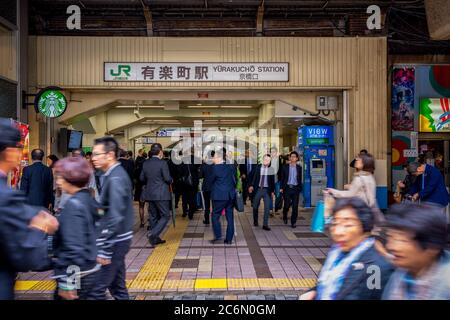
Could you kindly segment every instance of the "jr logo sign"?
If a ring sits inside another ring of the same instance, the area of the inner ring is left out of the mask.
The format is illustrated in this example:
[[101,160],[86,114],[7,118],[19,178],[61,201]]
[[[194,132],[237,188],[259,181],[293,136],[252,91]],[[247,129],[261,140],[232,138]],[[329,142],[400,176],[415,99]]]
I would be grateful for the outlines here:
[[110,69],[110,75],[114,77],[115,77],[116,80],[120,80],[127,79],[129,76],[130,78],[131,66],[129,65],[120,65],[119,63],[117,70],[117,71],[113,69]]

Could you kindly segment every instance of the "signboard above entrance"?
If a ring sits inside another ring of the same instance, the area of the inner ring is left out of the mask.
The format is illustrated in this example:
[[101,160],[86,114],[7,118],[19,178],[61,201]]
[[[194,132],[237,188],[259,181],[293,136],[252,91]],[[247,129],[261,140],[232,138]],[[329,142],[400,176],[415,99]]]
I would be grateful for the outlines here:
[[116,62],[104,62],[104,82],[138,81],[179,82],[211,82],[220,81],[224,82],[231,81],[235,82],[246,81],[257,82],[261,81],[280,82],[284,82],[289,81],[289,63],[176,63],[172,62],[168,63],[138,63]]

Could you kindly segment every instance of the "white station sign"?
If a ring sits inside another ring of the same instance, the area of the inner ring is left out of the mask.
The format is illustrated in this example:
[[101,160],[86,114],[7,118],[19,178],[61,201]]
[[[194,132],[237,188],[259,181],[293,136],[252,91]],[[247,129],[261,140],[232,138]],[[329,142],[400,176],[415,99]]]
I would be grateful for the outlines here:
[[108,82],[147,81],[170,82],[205,82],[224,81],[243,82],[247,81],[254,82],[266,81],[275,82],[284,82],[289,81],[289,63],[171,63],[148,63],[104,62],[104,81]]

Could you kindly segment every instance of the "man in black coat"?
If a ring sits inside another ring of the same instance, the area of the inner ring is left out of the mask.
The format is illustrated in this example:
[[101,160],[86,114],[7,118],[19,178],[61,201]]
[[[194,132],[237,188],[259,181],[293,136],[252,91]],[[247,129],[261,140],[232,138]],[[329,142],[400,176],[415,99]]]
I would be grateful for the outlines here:
[[271,163],[271,156],[267,153],[263,158],[263,164],[257,166],[253,175],[253,178],[249,185],[249,193],[254,193],[253,212],[254,226],[258,226],[258,211],[261,199],[262,198],[264,202],[264,207],[263,230],[270,231],[268,224],[269,223],[270,203],[275,191],[275,173],[272,167],[270,167]]
[[299,157],[297,151],[292,151],[289,156],[290,163],[283,166],[282,171],[282,175],[280,192],[284,195],[283,222],[287,225],[287,212],[292,204],[291,224],[292,228],[296,228],[296,224],[298,216],[298,208],[300,192],[302,191],[302,170],[301,166],[297,164]]
[[33,164],[24,168],[21,180],[20,187],[27,197],[27,203],[31,205],[40,206],[50,210],[54,200],[53,187],[53,175],[51,169],[43,164],[44,154],[43,150],[39,149],[34,149],[31,153]]
[[215,156],[215,151],[213,150],[207,160],[201,165],[200,172],[200,177],[203,178],[202,189],[204,204],[205,208],[204,213],[204,218],[203,223],[207,225],[210,223],[211,203],[211,196],[212,184],[211,180],[212,174],[212,170],[214,165],[213,160],[214,154]]
[[142,182],[146,185],[143,195],[144,199],[149,202],[148,213],[149,211],[149,224],[151,227],[149,235],[149,241],[152,246],[165,243],[167,241],[161,239],[160,236],[170,219],[170,206],[171,196],[169,188],[172,182],[167,161],[163,160],[163,152],[161,144],[155,142],[151,147],[149,154],[150,154],[150,158],[144,162],[143,169],[140,178]]
[[248,191],[249,184],[252,180],[257,164],[257,159],[253,157],[253,153],[250,149],[245,151],[245,159],[244,163],[239,164],[239,170],[242,183],[243,193],[243,200],[245,205],[248,196],[252,205],[253,201],[253,194],[249,194]]
[[58,222],[53,216],[37,207],[30,206],[25,203],[25,198],[22,193],[11,189],[7,185],[7,174],[20,164],[21,149],[19,145],[20,139],[20,131],[11,126],[10,120],[0,119],[0,235],[0,300],[14,300],[14,285],[17,272],[27,272],[31,270],[37,270],[49,269],[51,261],[48,257],[48,241],[47,234],[52,234],[58,229]]
[[143,165],[146,160],[147,156],[143,149],[140,149],[134,163],[135,164],[134,169],[134,201],[138,201],[139,203],[140,228],[143,228],[145,224],[144,219],[145,211],[144,213],[145,206],[145,202],[142,197],[143,184],[140,180],[140,176],[143,169]]
[[103,171],[103,175],[100,178],[101,189],[100,198],[100,204],[104,211],[104,215],[100,221],[100,228],[101,232],[97,242],[98,251],[97,256],[97,262],[103,266],[98,273],[95,287],[88,299],[102,300],[106,300],[106,290],[109,290],[112,296],[117,300],[129,300],[128,291],[126,287],[126,273],[125,258],[130,248],[133,235],[134,215],[132,193],[132,184],[128,174],[117,160],[119,150],[117,141],[111,137],[104,137],[94,140],[93,156],[93,163],[96,169]]
[[127,151],[120,149],[119,153],[119,157],[118,160],[123,167],[127,173],[131,181],[133,181],[134,171],[134,162],[130,162],[128,158],[128,154]]
[[179,166],[182,192],[183,208],[183,217],[188,216],[191,221],[197,208],[197,197],[199,182],[200,168],[201,160],[192,155],[183,158],[183,163]]

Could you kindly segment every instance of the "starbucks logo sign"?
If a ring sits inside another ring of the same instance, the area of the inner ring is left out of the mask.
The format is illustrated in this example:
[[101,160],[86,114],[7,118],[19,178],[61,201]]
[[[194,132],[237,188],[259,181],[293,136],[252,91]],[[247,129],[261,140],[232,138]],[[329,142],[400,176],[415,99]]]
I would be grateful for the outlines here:
[[41,90],[37,95],[35,99],[35,106],[36,112],[40,113],[47,117],[51,118],[55,118],[59,117],[66,111],[67,107],[67,101],[65,97],[62,93],[62,89],[57,87],[48,87]]

